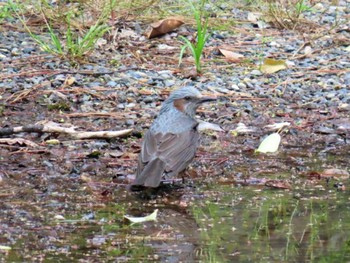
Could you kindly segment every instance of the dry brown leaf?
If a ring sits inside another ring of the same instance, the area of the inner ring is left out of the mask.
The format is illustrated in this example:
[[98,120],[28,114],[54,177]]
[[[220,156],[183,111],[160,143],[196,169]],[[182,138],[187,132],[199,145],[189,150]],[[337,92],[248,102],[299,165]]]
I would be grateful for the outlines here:
[[149,39],[152,38],[165,34],[179,27],[185,22],[180,19],[175,17],[171,17],[173,18],[169,18],[150,24],[151,28],[146,34]]
[[219,50],[225,57],[228,61],[233,62],[240,62],[244,57],[244,56],[238,53],[233,52],[228,50],[223,49],[219,49]]
[[349,178],[350,176],[348,171],[336,168],[325,169],[320,175],[321,175],[321,178],[331,178],[344,180]]
[[29,140],[24,139],[20,138],[16,138],[10,139],[11,138],[6,138],[4,139],[0,139],[0,144],[5,144],[12,145],[17,144],[22,146],[37,147],[39,145]]
[[287,181],[283,180],[269,180],[265,182],[265,186],[273,188],[282,189],[290,189],[292,188],[290,184]]

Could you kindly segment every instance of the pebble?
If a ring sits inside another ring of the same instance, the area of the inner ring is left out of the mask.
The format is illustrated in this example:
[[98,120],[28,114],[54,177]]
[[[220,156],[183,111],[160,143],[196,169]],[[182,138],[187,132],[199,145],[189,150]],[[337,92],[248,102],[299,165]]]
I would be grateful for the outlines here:
[[344,77],[344,82],[346,85],[350,85],[350,72],[348,72],[344,75],[343,79]]
[[125,106],[128,108],[133,108],[137,105],[134,103],[129,103]]
[[350,104],[346,103],[343,103],[339,105],[338,109],[341,111],[350,111]]
[[259,70],[253,70],[252,72],[251,70],[251,75],[258,76],[262,75],[263,73]]
[[222,88],[218,87],[220,88],[216,88],[217,91],[221,93],[225,94],[229,93],[229,90],[226,88]]
[[112,81],[107,82],[107,84],[106,85],[110,87],[116,87],[117,86],[117,82],[110,80]]
[[149,96],[146,97],[142,100],[146,103],[150,103],[154,101],[153,97]]
[[170,79],[168,79],[164,81],[164,86],[167,87],[171,87],[175,85],[175,81]]
[[240,89],[238,85],[234,84],[232,86],[231,84],[231,89],[236,90],[234,91],[239,91]]
[[11,55],[16,56],[20,55],[20,52],[18,48],[13,48],[11,51]]
[[247,87],[247,85],[242,82],[238,83],[239,90],[240,89],[246,89]]
[[121,103],[117,105],[117,108],[120,109],[125,109],[125,105]]
[[335,97],[336,95],[336,93],[327,93],[326,96],[327,99],[331,99]]
[[134,126],[135,125],[135,121],[131,119],[127,119],[129,120],[126,120],[126,125],[129,126]]

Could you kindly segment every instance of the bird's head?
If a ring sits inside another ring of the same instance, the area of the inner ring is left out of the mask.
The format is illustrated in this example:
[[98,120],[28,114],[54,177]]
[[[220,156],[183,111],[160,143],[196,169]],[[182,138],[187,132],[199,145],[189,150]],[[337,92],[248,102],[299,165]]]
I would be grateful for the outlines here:
[[174,107],[178,110],[186,114],[191,117],[194,117],[195,114],[197,109],[202,103],[216,100],[216,97],[207,96],[203,96],[196,88],[192,87],[184,87],[179,89],[172,92],[169,97],[164,103],[163,109],[164,108]]

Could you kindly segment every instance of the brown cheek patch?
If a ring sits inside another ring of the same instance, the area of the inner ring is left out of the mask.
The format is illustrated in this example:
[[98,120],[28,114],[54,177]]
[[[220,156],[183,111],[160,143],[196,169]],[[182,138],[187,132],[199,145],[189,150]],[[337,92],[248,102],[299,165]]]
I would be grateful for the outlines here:
[[174,107],[179,110],[179,111],[184,112],[184,110],[185,100],[183,99],[178,99],[174,101]]

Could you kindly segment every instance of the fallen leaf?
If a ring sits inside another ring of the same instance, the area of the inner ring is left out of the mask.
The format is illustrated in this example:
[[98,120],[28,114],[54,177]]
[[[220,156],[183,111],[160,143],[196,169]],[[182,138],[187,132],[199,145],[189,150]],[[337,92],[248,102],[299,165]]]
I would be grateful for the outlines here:
[[156,221],[157,217],[158,209],[154,209],[156,210],[151,214],[147,216],[143,217],[136,217],[124,215],[124,217],[134,224],[137,223],[141,223],[149,221]]
[[124,153],[124,152],[116,150],[114,151],[109,153],[109,155],[113,158],[117,158],[121,157]]
[[291,189],[291,185],[286,181],[282,180],[269,180],[265,182],[265,186],[279,189]]
[[288,122],[284,122],[280,123],[277,123],[269,125],[266,125],[264,128],[268,129],[270,131],[274,131],[279,130],[283,128],[292,125]]
[[118,35],[119,38],[124,38],[122,39],[128,38],[126,39],[133,38],[137,38],[138,36],[138,35],[134,30],[122,29],[120,33]]
[[56,220],[65,220],[65,217],[61,215],[55,215],[54,218]]
[[260,68],[260,71],[264,72],[262,73],[271,74],[287,68],[286,62],[283,60],[278,60],[266,58]]
[[49,139],[51,140],[47,140],[44,142],[48,145],[59,145],[60,143],[60,141],[56,139]]
[[151,28],[146,34],[149,39],[152,38],[165,34],[179,27],[184,23],[181,19],[174,17],[166,19],[150,24]]
[[12,145],[17,144],[21,146],[38,147],[39,145],[31,141],[24,139],[20,138],[16,138],[10,139],[11,138],[6,138],[4,139],[0,139],[0,144],[5,144]]
[[210,130],[222,132],[224,131],[219,125],[212,123],[200,120],[199,121],[199,125],[198,123],[197,130],[199,131]]
[[272,133],[263,140],[260,145],[256,151],[256,152],[267,153],[269,152],[272,153],[277,151],[281,140],[281,136],[277,133]]
[[332,178],[340,180],[345,180],[349,178],[350,176],[348,171],[336,168],[330,168],[332,169],[327,169],[325,170],[320,174],[321,178]]
[[238,123],[236,129],[235,129],[230,132],[234,135],[241,134],[251,133],[255,131],[254,130],[250,128],[249,128],[243,123]]
[[219,49],[219,50],[225,57],[228,61],[233,62],[237,62],[241,61],[244,57],[244,56],[238,53],[233,52],[228,50],[223,49]]
[[159,46],[158,44],[158,49],[161,50],[172,50],[176,49],[176,47],[167,45],[165,44],[160,44]]
[[8,246],[0,245],[0,250],[11,250],[12,248]]

